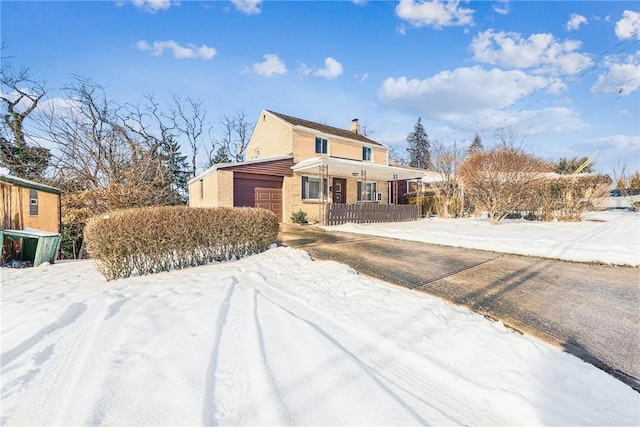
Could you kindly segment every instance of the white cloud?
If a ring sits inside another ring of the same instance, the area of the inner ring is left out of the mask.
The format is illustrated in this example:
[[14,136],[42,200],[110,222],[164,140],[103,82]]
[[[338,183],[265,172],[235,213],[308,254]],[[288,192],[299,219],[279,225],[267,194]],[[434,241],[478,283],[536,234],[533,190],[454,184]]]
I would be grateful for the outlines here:
[[363,6],[367,4],[367,0],[352,0],[352,2],[356,5]]
[[252,67],[253,72],[258,75],[270,77],[274,75],[280,74],[284,74],[288,71],[284,62],[285,61],[280,60],[276,54],[266,54],[263,56],[264,60],[263,62],[254,64]]
[[518,70],[505,71],[498,69],[486,70],[478,66],[442,72],[422,80],[403,77],[386,79],[378,90],[378,98],[382,106],[398,111],[422,117],[426,120],[438,120],[453,128],[473,132],[485,129],[494,129],[510,127],[528,135],[582,129],[587,124],[569,108],[545,105],[545,97],[532,96],[535,92],[549,87],[549,79],[539,76],[530,75]]
[[326,78],[330,80],[339,77],[343,72],[343,67],[338,61],[331,57],[327,57],[325,60],[325,67],[314,71],[313,75]]
[[566,25],[566,29],[569,31],[574,31],[579,29],[581,25],[586,24],[588,23],[587,19],[584,16],[574,13],[572,14],[571,14],[570,18]]
[[611,60],[606,64],[607,71],[600,75],[597,82],[589,91],[593,94],[597,94],[616,93],[620,96],[626,96],[640,89],[640,51],[633,55],[629,56],[626,62],[622,63]]
[[151,13],[156,13],[156,12],[169,9],[173,5],[178,4],[177,2],[173,2],[170,0],[132,0],[133,5],[139,9]]
[[182,46],[173,40],[159,41],[155,41],[151,44],[145,40],[141,40],[136,45],[139,50],[146,51],[151,51],[151,54],[155,56],[159,56],[163,54],[165,50],[170,50],[173,54],[174,58],[179,59],[188,59],[192,58],[203,59],[211,59],[217,54],[216,49],[205,45],[198,46],[191,44],[184,46]]
[[343,66],[338,61],[331,57],[326,57],[324,64],[325,64],[324,68],[313,68],[301,62],[298,68],[298,74],[302,76],[307,76],[311,75],[321,77],[331,80],[336,78],[343,73]]
[[263,0],[231,0],[236,9],[241,12],[250,15],[254,15],[262,13],[260,7]]
[[498,1],[495,5],[494,3],[493,10],[497,13],[503,15],[507,15],[510,11],[509,4],[509,0],[498,0]]
[[565,73],[572,74],[577,72],[592,60],[590,56],[576,52],[582,45],[580,41],[569,40],[562,42],[557,41],[552,34],[546,33],[534,34],[524,40],[519,33],[511,32],[496,32],[492,30],[488,30],[475,36],[470,47],[474,55],[473,60],[494,65],[524,69],[530,68],[539,73]]
[[462,114],[470,112],[507,107],[523,97],[548,85],[548,80],[542,77],[529,75],[521,71],[515,70],[505,71],[497,69],[486,70],[478,66],[468,68],[459,68],[453,71],[443,71],[432,77],[421,80],[403,77],[386,79],[378,91],[378,97],[384,105],[407,111],[417,111],[431,117],[439,117],[452,113]]
[[622,40],[631,38],[635,37],[636,39],[640,40],[640,12],[625,10],[623,14],[623,18],[616,23],[615,32],[618,38]]
[[460,8],[458,0],[449,0],[445,2],[438,0],[425,1],[423,0],[401,0],[395,10],[398,17],[409,22],[412,25],[416,27],[430,26],[437,29],[448,26],[458,26],[473,25],[473,16],[474,10],[466,8]]

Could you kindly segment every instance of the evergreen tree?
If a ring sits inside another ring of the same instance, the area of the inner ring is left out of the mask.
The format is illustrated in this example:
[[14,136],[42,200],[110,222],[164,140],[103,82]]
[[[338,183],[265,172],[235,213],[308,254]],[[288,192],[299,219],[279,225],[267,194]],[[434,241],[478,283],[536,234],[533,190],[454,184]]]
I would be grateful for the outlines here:
[[470,155],[475,154],[475,153],[484,151],[484,148],[481,139],[477,133],[474,136],[473,140],[467,151],[467,154]]
[[189,180],[189,165],[187,161],[187,156],[182,154],[179,145],[170,134],[164,141],[161,141],[155,154],[156,160],[159,164],[159,174],[153,177],[148,177],[153,181],[153,185],[158,187],[158,194],[162,193],[166,194],[163,203],[178,204],[176,205],[185,204],[187,200],[187,184]]
[[413,167],[425,169],[429,168],[431,165],[431,146],[427,135],[421,122],[421,118],[419,118],[414,127],[414,131],[409,134],[407,138],[408,146],[407,150],[410,155],[409,165]]
[[162,142],[158,152],[164,176],[170,188],[170,192],[175,204],[182,204],[186,203],[187,195],[187,188],[190,171],[186,156],[181,153],[179,145],[171,135],[166,140]]
[[[555,165],[554,171],[559,174],[569,175],[576,171],[582,164],[586,162],[590,158],[585,156],[581,158],[573,157],[575,158],[570,159],[563,157],[558,161]],[[590,163],[580,172],[585,173],[593,173],[594,171],[593,163]]]
[[227,152],[226,148],[224,147],[219,147],[215,155],[210,157],[209,162],[209,167],[210,167],[216,164],[225,163],[231,163],[232,161]]
[[40,147],[33,147],[26,144],[21,144],[13,143],[3,137],[0,137],[0,166],[6,167],[12,175],[19,177],[37,181],[41,179],[50,162],[51,155],[48,149]]

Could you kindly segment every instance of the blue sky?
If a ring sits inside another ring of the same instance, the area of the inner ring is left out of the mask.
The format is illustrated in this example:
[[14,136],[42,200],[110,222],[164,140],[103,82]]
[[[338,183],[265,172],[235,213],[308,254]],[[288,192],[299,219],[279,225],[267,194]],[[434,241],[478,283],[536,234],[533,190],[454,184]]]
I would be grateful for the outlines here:
[[1,1],[1,32],[6,52],[47,80],[47,95],[51,100],[62,96],[61,87],[72,82],[74,74],[86,77],[105,87],[109,98],[119,102],[144,102],[143,95],[152,93],[168,105],[169,92],[202,100],[216,135],[219,117],[242,111],[254,122],[263,108],[348,129],[352,118],[358,118],[373,140],[402,149],[419,116],[430,138],[446,144],[468,144],[477,131],[486,147],[494,144],[496,131],[503,128],[544,159],[556,160],[560,157],[589,156],[599,149],[595,169],[607,173],[626,164],[628,169],[640,170],[640,7],[636,1],[327,1],[175,1],[165,0],[103,1]]

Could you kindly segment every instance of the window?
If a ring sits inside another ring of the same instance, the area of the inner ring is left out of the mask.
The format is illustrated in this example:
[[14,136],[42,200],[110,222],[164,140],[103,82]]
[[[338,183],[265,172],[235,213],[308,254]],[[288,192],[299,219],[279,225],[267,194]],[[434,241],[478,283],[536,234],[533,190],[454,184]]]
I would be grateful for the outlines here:
[[29,189],[30,206],[30,210],[29,214],[33,216],[37,216],[38,214],[38,191],[33,189]]
[[360,181],[357,184],[357,201],[378,201],[377,190],[377,182],[366,182],[364,183]]
[[200,179],[199,182],[199,194],[201,201],[204,197],[204,186],[203,179]]
[[369,147],[363,147],[362,152],[362,160],[365,161],[371,161],[372,159],[372,149]]
[[327,149],[328,143],[327,139],[319,137],[315,137],[315,152],[318,153],[323,154],[327,154]]
[[[320,179],[318,178],[303,176],[302,179],[302,199],[304,200],[313,199],[318,200],[320,197]],[[325,178],[324,183],[324,194],[327,195],[327,181]]]

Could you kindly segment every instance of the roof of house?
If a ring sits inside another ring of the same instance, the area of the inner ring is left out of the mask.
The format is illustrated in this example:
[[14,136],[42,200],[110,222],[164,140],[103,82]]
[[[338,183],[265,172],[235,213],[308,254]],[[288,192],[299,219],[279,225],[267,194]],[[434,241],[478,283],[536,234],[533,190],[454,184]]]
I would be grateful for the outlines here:
[[38,190],[51,193],[60,194],[62,193],[62,190],[48,185],[43,184],[33,181],[21,178],[0,173],[0,181],[7,182],[7,183],[24,187]]
[[348,130],[338,128],[286,115],[269,110],[266,111],[294,126],[300,126],[312,129],[324,133],[358,141],[374,145],[383,146],[384,148],[384,145],[361,134]]
[[293,160],[293,156],[288,155],[282,156],[269,158],[248,160],[243,162],[223,163],[215,164],[196,176],[192,178],[188,181],[189,184],[196,181],[201,179],[210,174],[218,170],[235,168],[243,166],[264,163],[268,163],[275,162],[283,160]]

